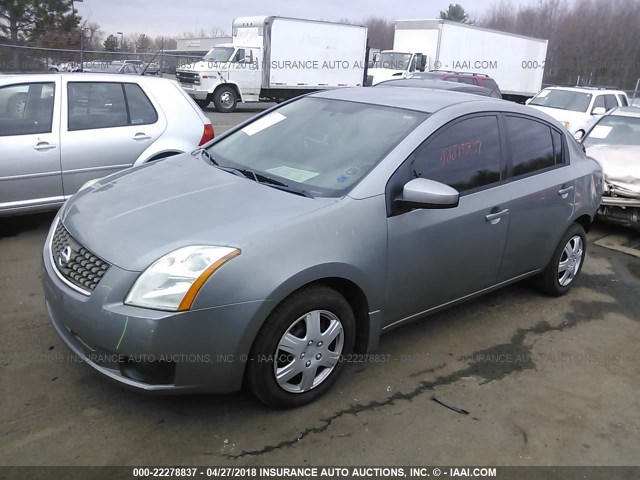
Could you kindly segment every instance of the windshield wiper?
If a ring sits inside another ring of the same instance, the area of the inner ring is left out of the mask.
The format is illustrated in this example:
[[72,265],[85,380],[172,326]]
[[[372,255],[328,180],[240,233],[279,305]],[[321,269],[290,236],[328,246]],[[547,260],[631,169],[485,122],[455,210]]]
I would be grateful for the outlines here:
[[256,173],[255,171],[248,169],[238,169],[238,171],[245,175],[248,178],[252,179],[258,183],[267,185],[271,187],[309,198],[313,198],[314,197],[305,190],[292,187],[280,181],[262,174]]
[[208,158],[211,163],[218,168],[224,171],[238,175],[253,180],[258,183],[270,186],[278,189],[309,198],[315,198],[305,190],[292,187],[280,181],[262,174],[259,174],[249,169],[244,169],[220,165],[220,163],[205,149],[201,147],[200,153]]

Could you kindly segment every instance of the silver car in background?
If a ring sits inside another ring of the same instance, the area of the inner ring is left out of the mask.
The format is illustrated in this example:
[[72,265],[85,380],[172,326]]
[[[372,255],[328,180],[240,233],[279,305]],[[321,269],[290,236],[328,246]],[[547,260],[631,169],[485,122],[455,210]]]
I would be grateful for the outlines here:
[[563,295],[572,287],[585,259],[587,231],[602,197],[602,172],[566,130],[545,114],[517,104],[464,93],[407,88],[362,88],[325,91],[287,102],[249,120],[190,155],[181,155],[104,178],[73,197],[55,218],[44,247],[42,275],[47,309],[53,326],[69,347],[100,373],[128,387],[149,392],[231,392],[245,385],[268,406],[291,407],[308,403],[329,389],[353,353],[375,350],[381,334],[423,316],[528,277],[550,295]]
[[175,81],[140,76],[97,74],[44,74],[0,76],[0,216],[57,208],[87,182],[132,166],[193,150],[214,137],[211,122]]
[[624,226],[640,229],[640,107],[621,107],[613,110],[602,117],[592,126],[581,140],[586,149],[587,154],[595,159],[603,166],[605,185],[599,216],[605,220]]

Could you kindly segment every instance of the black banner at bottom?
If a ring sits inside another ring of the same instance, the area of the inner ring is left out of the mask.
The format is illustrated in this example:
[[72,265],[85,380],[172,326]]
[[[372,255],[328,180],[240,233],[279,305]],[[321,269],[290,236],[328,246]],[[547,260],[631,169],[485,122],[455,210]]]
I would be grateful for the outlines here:
[[551,467],[524,466],[514,467],[484,466],[347,466],[343,467],[301,466],[218,467],[212,466],[137,466],[129,467],[107,466],[103,467],[83,466],[66,467],[52,466],[1,466],[0,471],[0,480],[47,480],[51,479],[80,480],[107,479],[111,480],[164,479],[271,479],[293,480],[304,479],[354,479],[371,480],[404,479],[490,478],[504,480],[640,480],[640,466],[599,466]]

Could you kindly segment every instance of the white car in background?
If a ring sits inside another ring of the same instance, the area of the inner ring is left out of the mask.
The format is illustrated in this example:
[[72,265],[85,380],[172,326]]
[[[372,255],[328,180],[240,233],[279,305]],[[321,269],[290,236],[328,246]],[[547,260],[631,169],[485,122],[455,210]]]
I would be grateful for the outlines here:
[[630,105],[625,91],[605,89],[594,87],[547,87],[526,102],[530,106],[551,116],[563,124],[571,133],[575,133],[579,130],[585,131],[602,115],[613,108]]
[[214,138],[214,132],[210,120],[174,80],[143,76],[87,73],[81,74],[12,74],[0,78],[0,216],[57,208],[88,182],[129,167],[192,151]]

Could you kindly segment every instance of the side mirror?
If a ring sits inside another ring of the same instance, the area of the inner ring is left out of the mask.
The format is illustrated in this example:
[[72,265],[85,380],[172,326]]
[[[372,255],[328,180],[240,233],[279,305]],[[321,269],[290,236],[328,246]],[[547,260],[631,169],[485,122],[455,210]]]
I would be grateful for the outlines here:
[[607,112],[606,111],[605,107],[594,107],[591,113],[593,115],[603,115]]
[[424,72],[426,68],[427,64],[427,55],[423,54],[417,54],[416,63],[416,69],[417,71]]
[[530,97],[525,100],[525,105],[527,105],[532,101],[533,97]]
[[585,134],[585,131],[581,129],[579,130],[577,130],[573,135],[576,140],[580,142],[583,138]]
[[417,178],[410,181],[404,185],[402,195],[397,201],[405,206],[413,208],[432,209],[453,208],[458,206],[459,200],[459,192],[450,186],[431,180],[423,178]]

